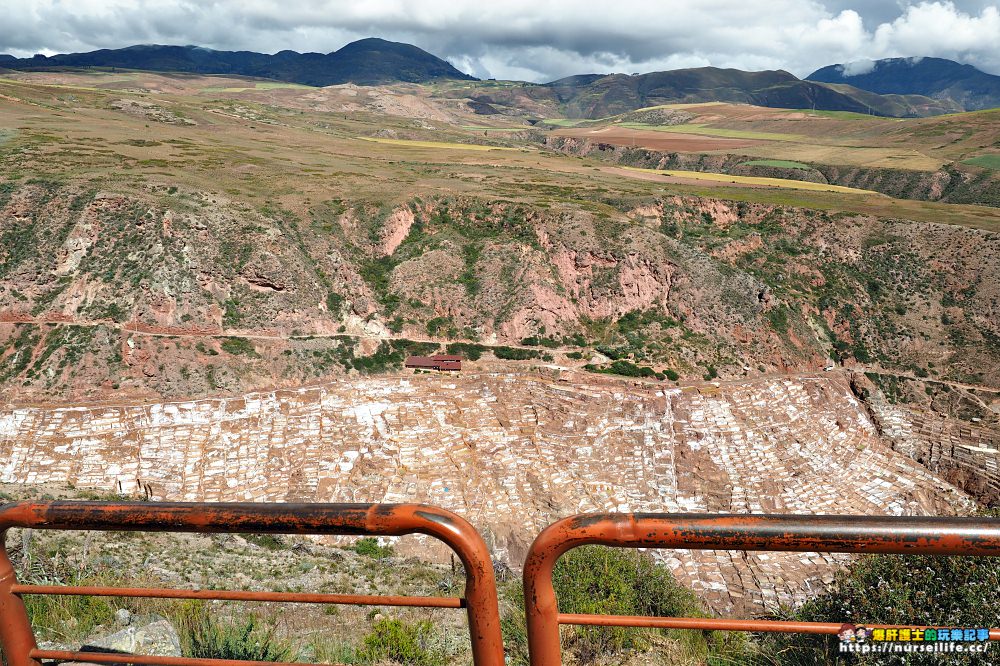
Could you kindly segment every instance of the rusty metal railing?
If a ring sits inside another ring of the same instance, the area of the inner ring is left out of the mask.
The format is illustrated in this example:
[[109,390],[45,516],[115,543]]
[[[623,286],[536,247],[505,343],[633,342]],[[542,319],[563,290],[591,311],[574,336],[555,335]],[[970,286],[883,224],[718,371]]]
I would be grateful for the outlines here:
[[[842,624],[827,623],[703,618],[615,616],[560,613],[552,581],[553,569],[558,558],[570,549],[587,544],[636,548],[710,549],[735,550],[1000,556],[1000,519],[838,516],[665,514],[585,514],[563,519],[546,528],[531,545],[524,567],[524,585],[529,653],[532,666],[559,666],[562,662],[559,625],[594,625],[737,631],[836,634]],[[990,629],[990,640],[1000,640],[1000,629]],[[886,625],[865,625],[873,629]]]
[[[494,573],[488,549],[477,531],[460,516],[436,507],[417,504],[270,504],[224,503],[217,504],[85,502],[58,501],[54,502],[13,504],[0,507],[0,644],[9,666],[40,666],[42,660],[145,664],[160,666],[263,666],[260,662],[46,650],[38,649],[22,596],[40,594],[228,600],[454,608],[466,608],[474,663],[478,666],[503,666],[504,658]],[[9,528],[180,532],[398,536],[417,532],[437,538],[452,548],[461,560],[467,572],[465,598],[417,597],[144,588],[49,586],[19,584],[4,543]]]

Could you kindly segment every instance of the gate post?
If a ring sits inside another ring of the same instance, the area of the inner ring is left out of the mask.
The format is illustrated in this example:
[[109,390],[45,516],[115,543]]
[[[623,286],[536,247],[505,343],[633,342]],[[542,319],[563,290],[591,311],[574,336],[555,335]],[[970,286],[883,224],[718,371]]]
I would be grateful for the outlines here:
[[541,532],[530,547],[523,569],[524,596],[529,653],[532,666],[560,666],[562,661],[558,604],[552,578],[555,564],[561,555],[571,549],[585,544],[601,542],[607,527],[612,526],[612,534],[629,528],[633,523],[630,516],[622,514],[614,517],[609,521],[595,521],[579,531],[568,528],[569,519],[564,519],[549,526]]
[[37,646],[25,606],[21,597],[11,591],[12,586],[17,583],[15,570],[6,549],[7,530],[1,530],[0,535],[0,648],[9,666],[40,666],[40,662],[27,656]]

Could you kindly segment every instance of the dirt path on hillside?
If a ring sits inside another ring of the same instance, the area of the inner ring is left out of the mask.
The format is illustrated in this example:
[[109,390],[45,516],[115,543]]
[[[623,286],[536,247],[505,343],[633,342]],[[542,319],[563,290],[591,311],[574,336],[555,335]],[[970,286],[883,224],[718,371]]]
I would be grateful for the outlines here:
[[61,317],[40,318],[21,316],[8,316],[0,315],[0,323],[76,326],[102,326],[133,335],[152,337],[174,338],[178,337],[201,338],[239,337],[254,340],[269,340],[282,341],[323,338],[329,339],[343,336],[377,340],[402,340],[446,345],[456,343],[473,344],[488,348],[511,348],[535,351],[562,353],[584,349],[579,347],[563,346],[556,348],[526,345],[515,343],[493,344],[464,339],[449,339],[445,340],[423,336],[363,333],[317,333],[295,336],[273,332],[255,332],[242,330],[198,328],[190,329],[167,327],[154,327],[142,324],[117,322],[105,320],[90,320]]

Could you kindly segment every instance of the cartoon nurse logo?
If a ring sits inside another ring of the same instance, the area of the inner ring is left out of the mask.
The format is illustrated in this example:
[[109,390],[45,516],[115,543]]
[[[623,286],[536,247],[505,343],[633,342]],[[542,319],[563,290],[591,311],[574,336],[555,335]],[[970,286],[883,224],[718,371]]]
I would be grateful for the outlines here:
[[841,642],[854,642],[855,638],[855,632],[856,628],[854,624],[846,623],[841,626],[838,635]]

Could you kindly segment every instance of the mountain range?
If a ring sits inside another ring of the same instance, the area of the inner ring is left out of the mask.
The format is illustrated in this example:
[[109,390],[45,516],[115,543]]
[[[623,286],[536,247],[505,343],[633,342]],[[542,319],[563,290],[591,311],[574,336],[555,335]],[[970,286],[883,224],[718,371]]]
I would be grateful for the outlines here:
[[[502,87],[476,96],[475,102],[484,107],[535,103],[557,108],[567,117],[595,119],[663,103],[725,101],[772,107],[854,112],[897,117],[918,117],[1000,106],[1000,77],[985,73],[972,66],[938,58],[895,58],[850,65],[837,64],[819,69],[804,80],[782,70],[752,72],[706,67],[639,74],[579,74],[543,84]],[[219,51],[196,46],[141,45],[82,53],[20,58],[0,54],[0,67],[11,69],[114,68],[205,74],[241,75],[316,86],[341,84],[378,85],[400,82],[421,83],[438,80],[477,81],[444,60],[413,45],[367,37],[328,54],[282,51],[272,55],[248,51]]]
[[946,59],[927,57],[911,58],[893,58],[860,63],[831,65],[820,69],[808,76],[807,80],[833,84],[845,84],[879,94],[914,94],[926,96],[937,100],[954,102],[967,111],[1000,107],[1000,76],[988,74],[968,64],[962,64]]
[[330,54],[302,53],[286,50],[271,55],[249,51],[220,51],[194,46],[138,45],[120,49],[104,49],[86,53],[62,54],[49,57],[41,55],[20,59],[0,54],[0,66],[13,69],[102,67],[205,74],[241,75],[318,86],[352,83],[363,85],[375,85],[398,82],[420,83],[438,79],[474,80],[447,62],[415,46],[376,38],[368,38],[353,42]]
[[810,109],[864,113],[899,117],[932,115],[963,110],[946,100],[937,100],[918,95],[877,95],[853,87],[802,80],[783,70],[751,72],[711,67],[702,67],[635,75],[615,74],[605,76],[591,75],[568,77],[525,91],[534,99],[554,98],[562,105],[568,117],[597,118],[618,114],[645,107],[669,103],[694,103],[715,101],[745,103],[775,108]]

